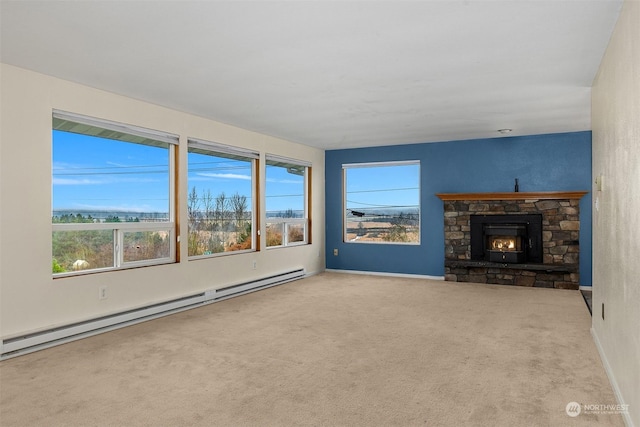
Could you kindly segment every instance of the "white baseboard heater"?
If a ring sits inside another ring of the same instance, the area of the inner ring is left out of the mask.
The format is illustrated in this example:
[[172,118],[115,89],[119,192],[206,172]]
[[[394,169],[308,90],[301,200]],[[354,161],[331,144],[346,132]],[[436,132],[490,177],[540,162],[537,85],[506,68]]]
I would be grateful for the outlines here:
[[304,277],[305,274],[304,269],[296,269],[288,272],[249,282],[230,286],[218,289],[206,291],[204,295],[206,301],[217,301],[241,295],[250,292],[281,284]]
[[202,293],[137,309],[85,321],[31,334],[3,340],[1,346],[0,360],[10,358],[106,332],[201,306],[282,284],[305,277],[305,270],[301,268],[259,279],[229,286],[220,289],[208,290]]

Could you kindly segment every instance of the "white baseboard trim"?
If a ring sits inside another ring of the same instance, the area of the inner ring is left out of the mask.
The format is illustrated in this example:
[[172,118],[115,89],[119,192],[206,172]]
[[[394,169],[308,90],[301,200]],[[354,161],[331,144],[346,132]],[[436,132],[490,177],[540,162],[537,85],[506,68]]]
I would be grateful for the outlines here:
[[419,278],[433,280],[438,280],[443,281],[445,276],[434,276],[413,274],[397,273],[378,272],[370,271],[348,270],[334,269],[326,269],[325,271],[329,272],[350,274],[371,275],[384,276],[406,278]]
[[591,285],[585,286],[581,286],[583,285],[579,286],[579,290],[582,291],[592,291],[592,287]]
[[[601,345],[600,341],[593,326],[590,330],[604,368],[611,385],[618,404],[625,405],[626,403],[622,395],[612,370],[605,353]],[[623,419],[627,427],[635,427],[629,411],[622,413]],[[627,408],[632,409],[631,404]]]
[[293,270],[221,288],[210,289],[201,293],[151,305],[62,326],[34,333],[28,333],[14,337],[0,340],[0,360],[11,358],[107,332],[195,308],[276,286],[306,277],[304,268],[299,268]]

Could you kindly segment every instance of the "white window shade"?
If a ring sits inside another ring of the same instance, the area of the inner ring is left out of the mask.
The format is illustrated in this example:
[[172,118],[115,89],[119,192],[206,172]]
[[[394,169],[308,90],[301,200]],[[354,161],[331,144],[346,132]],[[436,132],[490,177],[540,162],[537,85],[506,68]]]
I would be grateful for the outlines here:
[[218,143],[192,138],[188,138],[188,143],[189,151],[202,154],[206,154],[212,152],[228,155],[230,158],[259,159],[259,152],[252,150]]
[[157,142],[162,142],[167,144],[176,145],[179,143],[179,136],[174,134],[167,133],[132,125],[119,123],[110,121],[58,110],[53,110],[53,130],[57,130],[62,131],[129,142],[157,146]]
[[417,160],[409,160],[407,161],[398,161],[380,162],[358,163],[343,164],[342,167],[343,169],[364,168],[375,167],[396,166],[419,165],[421,161]]
[[267,164],[275,166],[287,167],[292,165],[295,166],[311,167],[313,163],[306,161],[300,160],[269,154],[268,153],[265,157]]

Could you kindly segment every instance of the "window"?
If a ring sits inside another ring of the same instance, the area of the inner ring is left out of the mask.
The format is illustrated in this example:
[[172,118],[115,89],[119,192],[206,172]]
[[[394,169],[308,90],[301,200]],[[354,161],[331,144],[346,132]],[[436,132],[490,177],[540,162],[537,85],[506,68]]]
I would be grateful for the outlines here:
[[256,230],[254,205],[255,195],[255,178],[256,162],[260,153],[193,139],[188,140],[188,184],[189,188],[188,201],[188,257],[204,257],[222,253],[254,250],[255,246],[254,230]]
[[142,128],[54,110],[52,132],[52,269],[54,276],[61,276],[171,262],[175,262],[174,173],[175,147],[179,141],[177,136]]
[[399,162],[348,164],[343,165],[344,177],[344,204],[345,208],[344,227],[344,242],[418,244],[420,240],[420,161]]
[[266,156],[266,247],[281,247],[309,243],[309,216],[308,189],[310,185],[310,173],[311,169],[309,163],[270,155]]

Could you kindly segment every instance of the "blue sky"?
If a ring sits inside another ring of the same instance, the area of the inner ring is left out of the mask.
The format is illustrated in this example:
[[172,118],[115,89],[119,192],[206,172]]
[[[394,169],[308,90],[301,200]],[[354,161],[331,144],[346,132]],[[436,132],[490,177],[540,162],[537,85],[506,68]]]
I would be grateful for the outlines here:
[[[199,198],[201,198],[205,192],[210,191],[211,196],[215,198],[219,195],[224,192],[227,199],[236,193],[247,198],[247,211],[252,211],[254,203],[252,199],[252,166],[250,161],[242,161],[194,153],[188,153],[188,186],[190,195],[194,187]],[[201,205],[198,209],[202,209]]]
[[168,150],[161,148],[123,142],[65,132],[53,131],[53,210],[68,209],[111,210],[145,212],[167,212],[169,204],[168,197]]
[[[168,149],[57,131],[53,131],[53,210],[91,210],[145,212],[168,212]],[[194,186],[199,196],[208,189],[214,197],[224,191],[227,196],[238,193],[247,197],[249,210],[253,209],[250,163],[246,162],[190,153],[189,158],[188,191]],[[303,189],[304,177],[288,173],[284,167],[267,167],[267,211],[299,210],[304,208]]]
[[367,210],[391,208],[401,208],[407,212],[414,211],[419,208],[420,201],[419,196],[420,167],[417,163],[409,165],[390,165],[370,167],[355,167],[346,169],[346,188],[347,196],[346,209],[367,212]]

